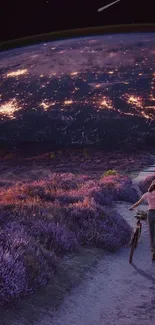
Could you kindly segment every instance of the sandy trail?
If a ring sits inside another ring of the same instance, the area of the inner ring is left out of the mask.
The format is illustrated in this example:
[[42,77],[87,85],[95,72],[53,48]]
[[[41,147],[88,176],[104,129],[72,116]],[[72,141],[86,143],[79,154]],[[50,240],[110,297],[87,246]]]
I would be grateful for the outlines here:
[[[89,272],[86,283],[85,281],[77,288],[73,291],[71,295],[65,298],[63,305],[52,320],[47,315],[38,325],[56,325],[60,324],[67,325],[100,325],[118,325],[135,325],[138,319],[140,325],[148,325],[153,324],[153,319],[155,316],[155,263],[152,263],[149,245],[148,229],[147,224],[144,223],[142,237],[137,251],[134,257],[133,265],[129,265],[128,260],[129,250],[125,248],[121,250],[116,254],[106,254],[104,258],[99,264],[93,275],[91,271]],[[126,219],[132,224],[134,221],[133,212],[128,211],[128,204],[120,203],[117,205],[121,213],[125,213]]]
[[[155,316],[155,262],[152,263],[151,258],[148,228],[147,223],[143,223],[142,236],[137,250],[134,256],[133,264],[131,266],[128,261],[129,255],[129,248],[122,248],[118,253],[114,254],[107,253],[102,261],[101,260],[94,272],[90,271],[87,276],[87,280],[83,281],[80,286],[72,291],[71,295],[66,297],[63,304],[52,320],[47,314],[39,323],[39,325],[74,325],[135,325],[138,320],[140,325],[151,325]],[[136,225],[133,217],[135,213],[128,210],[129,204],[122,202],[117,202],[116,207],[119,211],[132,226]],[[135,185],[140,178],[147,176],[142,171],[134,180]],[[147,206],[141,204],[141,209],[147,210]]]

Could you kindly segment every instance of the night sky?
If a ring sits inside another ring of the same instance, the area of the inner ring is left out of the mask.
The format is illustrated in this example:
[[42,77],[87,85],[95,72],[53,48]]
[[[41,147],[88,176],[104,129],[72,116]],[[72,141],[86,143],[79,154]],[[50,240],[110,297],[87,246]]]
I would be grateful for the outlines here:
[[122,0],[106,10],[102,12],[98,13],[97,9],[115,0],[83,0],[73,1],[69,0],[65,1],[59,0],[54,1],[52,0],[43,0],[35,1],[17,0],[13,1],[7,0],[3,0],[0,9],[0,40],[7,40],[20,37],[33,35],[55,31],[93,26],[117,24],[149,23],[155,22],[153,6],[153,0],[147,0],[147,2],[140,0]]

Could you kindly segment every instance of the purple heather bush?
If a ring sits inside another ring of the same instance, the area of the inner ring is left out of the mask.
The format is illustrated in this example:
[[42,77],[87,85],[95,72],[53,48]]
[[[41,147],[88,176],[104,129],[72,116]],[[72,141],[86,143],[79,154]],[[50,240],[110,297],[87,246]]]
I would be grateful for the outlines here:
[[31,228],[30,232],[32,236],[48,250],[54,250],[56,254],[62,254],[71,252],[75,250],[78,244],[78,241],[74,233],[70,231],[69,230],[66,226],[52,221],[48,221],[36,220]]
[[56,186],[57,189],[61,188],[62,189],[65,191],[69,190],[73,190],[78,188],[78,185],[79,181],[74,174],[70,173],[64,173],[58,174],[54,173],[49,182],[50,182],[52,187]]
[[0,188],[7,188],[12,185],[12,183],[8,181],[5,181],[1,180],[0,183]]
[[131,229],[127,223],[118,213],[114,211],[112,215],[106,213],[103,207],[95,203],[93,199],[91,201],[87,198],[82,205],[82,203],[75,204],[63,209],[63,216],[59,217],[59,222],[67,225],[72,232],[74,232],[76,237],[81,245],[90,244],[94,244],[95,246],[105,248],[113,251],[119,248],[128,242],[130,238],[131,234]]
[[30,293],[37,289],[40,285],[44,285],[52,275],[56,268],[59,258],[65,254],[74,251],[80,245],[93,245],[114,251],[129,241],[131,233],[131,229],[124,219],[115,211],[111,209],[113,201],[122,200],[133,202],[137,199],[137,195],[132,186],[132,182],[130,178],[116,174],[117,175],[104,176],[98,180],[87,175],[61,173],[57,174],[55,172],[50,178],[33,181],[21,181],[15,184],[12,182],[10,186],[0,188],[0,225],[1,229],[0,236],[0,262],[1,266],[0,273],[0,304]]
[[105,190],[106,196],[107,194],[110,198],[111,196],[111,202],[114,201],[118,201],[135,202],[135,200],[138,200],[138,194],[137,192],[132,185],[132,179],[126,176],[117,175],[113,175],[111,176],[104,176],[100,179],[99,184],[101,186],[103,193]]
[[55,270],[57,265],[57,258],[54,251],[48,251],[43,249],[40,244],[35,241],[32,237],[28,235],[26,228],[25,228],[15,221],[7,224],[3,229],[0,234],[0,266],[1,264],[0,273],[0,304],[2,305],[4,302],[9,301],[21,296],[31,293],[35,290],[42,285],[46,284],[48,280],[51,276]]
[[102,188],[98,186],[98,187],[95,188],[95,187],[91,190],[90,195],[92,197],[93,197],[96,203],[102,205],[100,206],[104,206],[111,205],[113,200],[114,199],[112,194],[111,191],[108,190],[108,188]]
[[155,175],[153,175],[155,174],[151,175],[140,181],[139,181],[138,185],[142,193],[144,193],[148,191],[148,189],[152,182],[153,181],[155,180]]

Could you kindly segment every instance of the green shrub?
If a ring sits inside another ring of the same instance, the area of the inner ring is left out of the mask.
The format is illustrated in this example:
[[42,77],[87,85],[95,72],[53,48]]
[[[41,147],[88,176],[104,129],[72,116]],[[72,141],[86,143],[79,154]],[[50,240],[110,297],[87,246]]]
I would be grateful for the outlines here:
[[118,172],[115,170],[109,170],[107,171],[102,175],[105,176],[118,175]]

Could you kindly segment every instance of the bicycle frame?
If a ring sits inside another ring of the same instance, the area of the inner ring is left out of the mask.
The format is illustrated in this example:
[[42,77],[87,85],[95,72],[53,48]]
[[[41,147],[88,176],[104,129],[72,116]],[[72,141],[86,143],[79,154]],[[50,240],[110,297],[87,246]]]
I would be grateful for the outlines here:
[[130,252],[129,261],[130,265],[132,263],[132,259],[133,257],[134,251],[137,247],[138,243],[138,241],[141,235],[142,225],[141,220],[145,221],[147,218],[147,213],[145,212],[141,212],[137,211],[137,215],[135,216],[136,220],[137,218],[136,227],[133,234],[131,241],[131,248]]

